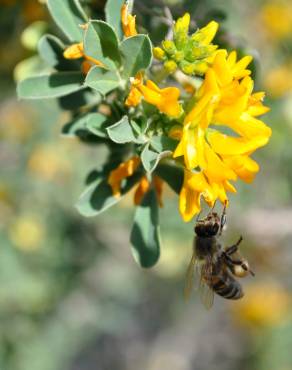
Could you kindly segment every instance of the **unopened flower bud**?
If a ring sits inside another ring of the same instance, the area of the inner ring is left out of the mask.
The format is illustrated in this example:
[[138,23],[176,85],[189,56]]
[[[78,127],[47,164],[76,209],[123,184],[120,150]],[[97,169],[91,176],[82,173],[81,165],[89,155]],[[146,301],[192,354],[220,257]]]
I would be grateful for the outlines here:
[[164,64],[164,69],[169,73],[171,73],[175,72],[176,68],[177,70],[177,65],[174,61],[170,60],[168,62],[167,60]]
[[183,51],[177,51],[174,55],[173,57],[176,62],[179,62],[183,60],[185,56]]
[[179,18],[178,19],[175,24],[174,28],[174,32],[177,33],[188,33],[190,22],[190,14],[188,13],[186,13],[183,17]]
[[159,60],[164,60],[165,58],[165,52],[162,48],[158,47],[155,47],[153,50],[154,57]]
[[177,50],[175,45],[173,41],[169,40],[165,40],[162,42],[162,46],[165,51],[170,55],[176,54],[175,53]]
[[195,63],[190,63],[186,61],[182,61],[180,64],[180,67],[184,73],[188,75],[192,75],[194,73],[195,69]]

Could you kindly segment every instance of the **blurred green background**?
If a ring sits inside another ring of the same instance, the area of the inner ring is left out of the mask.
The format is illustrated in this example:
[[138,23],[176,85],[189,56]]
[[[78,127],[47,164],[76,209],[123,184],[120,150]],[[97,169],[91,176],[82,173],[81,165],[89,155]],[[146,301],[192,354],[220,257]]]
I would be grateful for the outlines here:
[[[141,270],[133,260],[128,240],[133,212],[131,195],[99,218],[83,219],[73,207],[84,186],[83,180],[87,173],[103,160],[103,150],[60,136],[60,128],[68,118],[55,101],[17,102],[14,80],[22,77],[32,69],[42,66],[36,55],[36,44],[40,36],[48,30],[55,32],[55,28],[46,10],[45,1],[29,0],[0,0],[0,76],[1,80],[0,129],[0,370],[7,370],[214,370],[292,370],[292,318],[291,309],[292,287],[292,134],[292,3],[288,1],[175,0],[135,0],[138,24],[156,29],[152,38],[162,40],[155,11],[166,5],[170,7],[176,17],[188,10],[192,12],[192,18],[200,25],[214,18],[221,22],[220,42],[254,55],[257,89],[267,90],[267,103],[273,110],[263,119],[274,129],[270,144],[255,155],[262,168],[253,185],[237,184],[238,194],[231,196],[231,204],[228,210],[228,227],[223,237],[227,245],[243,235],[242,251],[248,258],[257,277],[243,280],[246,295],[240,302],[230,302],[216,297],[212,311],[206,311],[195,293],[190,303],[185,303],[182,294],[186,269],[192,252],[193,223],[183,224],[177,209],[177,197],[167,190],[161,215],[163,247],[158,265],[150,270]],[[95,7],[97,13],[102,12],[104,1],[82,1]]]

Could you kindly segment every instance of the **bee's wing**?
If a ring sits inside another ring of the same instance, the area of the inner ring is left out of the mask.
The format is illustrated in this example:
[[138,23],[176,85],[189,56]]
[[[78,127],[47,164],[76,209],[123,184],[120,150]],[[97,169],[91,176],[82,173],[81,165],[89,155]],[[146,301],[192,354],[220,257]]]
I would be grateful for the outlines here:
[[212,307],[214,300],[214,293],[213,289],[211,289],[208,283],[209,282],[210,284],[212,277],[212,270],[213,262],[211,257],[206,259],[205,263],[201,266],[201,276],[199,290],[200,294],[200,298],[202,302],[207,309],[209,309]]
[[[188,300],[191,294],[194,284],[195,274],[197,273],[198,267],[198,260],[194,251],[193,254],[187,270],[185,285],[184,292],[185,299]],[[199,281],[200,281],[200,277],[199,279],[195,279]]]
[[214,292],[206,283],[202,281],[202,282],[199,289],[201,302],[202,302],[206,309],[210,309],[213,305],[214,299]]

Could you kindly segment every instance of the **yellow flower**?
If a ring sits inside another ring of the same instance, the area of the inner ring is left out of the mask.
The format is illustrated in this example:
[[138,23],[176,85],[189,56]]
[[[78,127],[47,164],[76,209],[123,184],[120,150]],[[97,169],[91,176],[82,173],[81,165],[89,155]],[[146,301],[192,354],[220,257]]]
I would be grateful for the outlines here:
[[181,32],[187,33],[189,29],[190,21],[190,15],[189,13],[185,13],[183,17],[178,18],[176,22],[175,23],[174,28],[174,32],[178,33]]
[[134,90],[132,89],[125,103],[129,106],[134,106],[138,104],[139,99],[143,96],[144,100],[148,103],[153,105],[157,107],[160,112],[166,114],[167,116],[175,118],[180,116],[182,112],[182,108],[178,101],[180,94],[180,90],[176,87],[167,87],[164,89],[160,89],[155,83],[150,80],[147,81],[145,86],[141,81],[136,80],[137,82],[132,84],[132,87],[140,92],[141,96]]
[[120,197],[121,194],[120,191],[122,181],[126,178],[132,176],[140,164],[140,162],[141,162],[139,157],[132,157],[127,161],[122,163],[115,169],[111,171],[108,180],[108,184],[111,186],[113,194],[116,197]]
[[129,107],[135,107],[140,103],[142,98],[142,94],[137,87],[138,86],[143,84],[143,74],[142,72],[138,72],[134,79],[131,81],[131,85],[130,92],[125,102],[125,105]]
[[[134,195],[134,203],[135,205],[139,205],[141,203],[143,198],[150,188],[151,187],[151,183],[149,181],[146,176],[143,176],[139,183]],[[156,192],[158,202],[161,208],[163,205],[162,198],[163,182],[158,176],[154,176],[152,182],[153,185]]]
[[65,59],[78,59],[83,57],[84,55],[83,43],[76,43],[66,48],[63,54]]
[[247,287],[246,295],[243,299],[236,303],[236,307],[232,311],[236,320],[245,325],[248,324],[254,327],[269,327],[281,323],[288,316],[291,299],[289,296],[287,291],[281,286],[275,283],[261,283]]
[[268,72],[265,77],[264,83],[265,87],[269,92],[269,94],[276,98],[280,97],[288,93],[292,92],[292,60],[284,64],[278,66],[269,71]]
[[267,32],[273,39],[277,40],[282,39],[291,35],[292,29],[292,8],[291,3],[285,3],[287,4],[282,3],[268,2],[263,7],[261,13],[261,17],[264,24]]
[[132,16],[132,15],[128,13],[128,4],[124,4],[121,9],[121,19],[123,31],[125,36],[128,37],[137,35],[136,26],[136,16]]
[[189,221],[200,211],[201,207],[200,202],[202,194],[211,207],[215,201],[213,192],[206,179],[202,172],[198,173],[193,173],[188,170],[184,170],[184,181],[183,186],[180,193],[179,200],[179,209],[182,216],[185,222]]
[[147,81],[145,86],[143,83],[143,74],[140,72],[132,79],[131,84],[130,92],[124,104],[129,107],[133,106],[134,107],[140,103],[142,98],[147,102],[157,107],[160,112],[175,118],[180,116],[182,112],[182,108],[178,101],[180,94],[180,90],[175,87],[168,87],[161,90],[155,83],[150,80]]
[[32,152],[28,161],[28,169],[30,173],[39,178],[46,181],[52,181],[60,179],[63,173],[67,178],[70,173],[70,167],[69,163],[57,150],[56,146],[45,145],[41,145],[37,147]]
[[93,65],[104,67],[103,63],[89,56],[84,53],[84,46],[82,42],[81,43],[77,43],[72,45],[65,49],[65,50],[63,54],[65,59],[77,59],[84,58],[85,60],[82,64],[82,70],[84,74],[87,74],[90,69]]
[[15,220],[9,231],[9,235],[11,240],[16,247],[26,252],[30,252],[39,249],[44,240],[45,232],[44,225],[36,218],[32,216],[28,215],[24,215]]
[[[116,198],[121,196],[121,184],[124,179],[128,177],[132,176],[139,166],[141,162],[139,156],[131,158],[125,162],[121,163],[117,168],[111,171],[108,180],[108,184],[111,186],[113,194]],[[143,176],[140,181],[138,185],[134,194],[134,204],[138,206],[141,202],[144,196],[148,191],[152,184],[156,192],[158,201],[160,206],[162,207],[162,194],[163,182],[158,176],[154,176],[151,184],[145,175]]]
[[[252,94],[253,82],[249,76],[250,72],[246,68],[252,57],[245,57],[238,61],[235,52],[228,54],[223,49],[216,53],[212,67],[207,70],[204,82],[194,96],[194,105],[186,115],[181,130],[176,125],[175,136],[180,140],[173,154],[174,158],[183,157],[187,170],[200,169],[205,177],[206,189],[212,188],[214,198],[223,202],[227,201],[226,191],[235,192],[235,188],[231,185],[230,180],[235,181],[238,177],[247,182],[251,182],[258,171],[260,166],[248,156],[260,147],[266,145],[271,134],[271,129],[256,117],[270,110],[262,104],[264,93]],[[184,219],[189,219],[190,215],[195,215],[194,211],[198,212],[201,204],[197,200],[192,212],[182,210],[187,207],[179,206]],[[225,125],[234,131],[235,136],[228,136],[214,128]],[[203,193],[196,189],[196,197]],[[185,198],[186,190],[180,197]],[[171,136],[175,134],[170,130]]]
[[192,40],[197,42],[203,45],[208,45],[211,43],[215,36],[218,30],[219,25],[217,22],[213,21],[211,21],[204,27],[200,29],[192,35]]

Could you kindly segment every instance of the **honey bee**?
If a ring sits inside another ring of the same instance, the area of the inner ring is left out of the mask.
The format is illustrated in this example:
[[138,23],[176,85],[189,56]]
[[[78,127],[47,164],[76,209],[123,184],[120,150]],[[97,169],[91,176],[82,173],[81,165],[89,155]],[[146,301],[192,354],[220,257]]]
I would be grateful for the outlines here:
[[187,276],[185,290],[185,297],[189,298],[193,285],[194,278],[199,291],[201,299],[206,308],[211,308],[214,300],[214,292],[224,298],[236,300],[242,298],[244,294],[241,285],[234,277],[242,278],[249,274],[254,275],[253,271],[249,267],[248,261],[239,254],[239,245],[242,241],[242,237],[233,245],[229,247],[223,248],[219,242],[218,238],[221,234],[226,221],[226,206],[225,204],[221,217],[215,212],[211,211],[204,219],[197,221],[194,229],[195,233],[193,248],[193,254],[187,272]]

